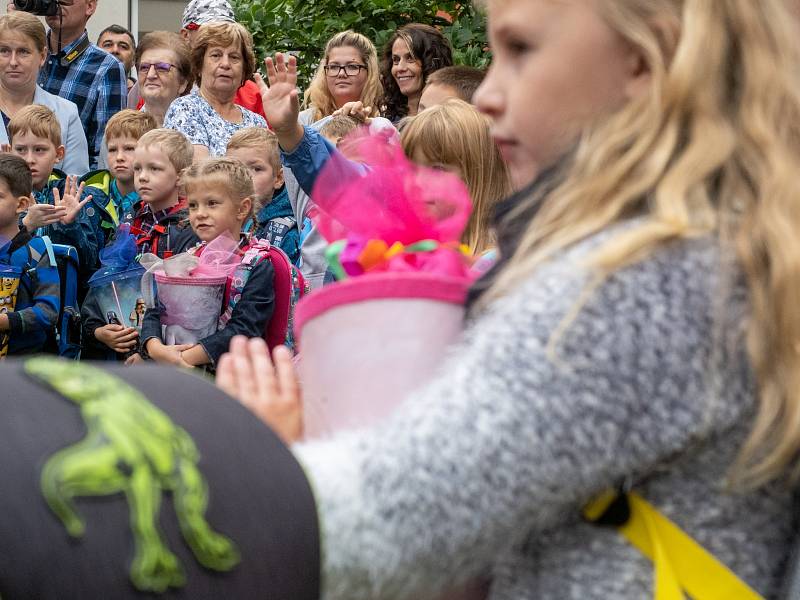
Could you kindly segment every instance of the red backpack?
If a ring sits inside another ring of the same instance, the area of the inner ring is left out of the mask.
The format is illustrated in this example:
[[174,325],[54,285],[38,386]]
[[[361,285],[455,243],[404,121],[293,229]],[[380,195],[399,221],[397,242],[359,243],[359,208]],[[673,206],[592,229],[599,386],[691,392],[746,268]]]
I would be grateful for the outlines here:
[[253,269],[264,260],[269,260],[273,266],[274,308],[273,315],[267,323],[263,336],[270,350],[282,343],[294,351],[293,319],[295,306],[308,291],[308,287],[301,273],[290,261],[287,255],[279,248],[270,244],[267,240],[253,238],[250,243],[244,250],[244,255],[241,262],[230,278],[226,292],[226,308],[220,319],[220,328],[227,324]]

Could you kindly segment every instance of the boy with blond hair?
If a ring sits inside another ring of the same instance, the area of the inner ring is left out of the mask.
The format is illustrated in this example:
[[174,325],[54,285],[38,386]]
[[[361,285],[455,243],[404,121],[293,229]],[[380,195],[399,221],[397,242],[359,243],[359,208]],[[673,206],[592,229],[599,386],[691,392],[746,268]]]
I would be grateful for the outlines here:
[[22,158],[30,169],[33,189],[32,201],[21,223],[28,231],[40,236],[47,235],[54,243],[71,245],[76,248],[80,262],[81,281],[85,282],[90,274],[96,269],[99,247],[98,237],[91,220],[94,210],[86,204],[96,195],[101,196],[102,192],[78,183],[78,178],[54,169],[54,165],[64,159],[65,150],[61,140],[61,127],[55,115],[48,107],[40,105],[29,105],[17,112],[7,126],[12,153]]
[[[193,246],[199,241],[189,226],[185,199],[180,196],[180,173],[192,164],[193,148],[187,138],[175,130],[152,129],[140,137],[134,151],[132,167],[135,189],[140,199],[130,220],[131,232],[135,237],[139,255],[151,252],[162,259],[184,251]],[[127,360],[132,363],[139,360],[138,354],[128,355],[138,347],[139,333],[137,327],[126,327],[118,323],[109,323],[91,290],[81,310],[84,344],[83,358],[115,360]]]
[[95,229],[103,232],[103,243],[108,243],[120,223],[131,221],[139,200],[134,184],[133,164],[135,149],[140,138],[147,132],[158,127],[155,119],[150,113],[126,109],[114,115],[109,121],[105,129],[104,148],[108,168],[87,173],[80,181],[104,192],[104,202],[95,196],[93,200],[95,211]]
[[293,264],[298,264],[300,257],[300,231],[285,187],[278,143],[275,134],[264,128],[246,128],[236,132],[227,143],[226,157],[238,159],[248,168],[252,179],[255,193],[254,200],[254,216],[245,223],[244,231],[252,233],[255,238],[264,239],[285,252]]

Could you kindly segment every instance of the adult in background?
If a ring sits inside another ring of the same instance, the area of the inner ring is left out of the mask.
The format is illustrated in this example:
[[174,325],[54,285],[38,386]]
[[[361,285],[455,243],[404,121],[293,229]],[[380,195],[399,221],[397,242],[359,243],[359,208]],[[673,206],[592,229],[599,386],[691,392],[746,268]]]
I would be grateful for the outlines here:
[[244,81],[251,78],[255,68],[252,37],[246,29],[237,23],[218,23],[204,26],[199,32],[192,50],[192,66],[197,78],[198,87],[189,95],[177,98],[170,106],[165,116],[164,127],[174,129],[184,134],[193,143],[195,161],[209,156],[220,156],[225,154],[227,142],[236,131],[248,127],[266,127],[266,120],[258,114],[236,104],[234,100],[237,91]]
[[[233,10],[228,0],[191,0],[187,5],[183,13],[180,33],[189,43],[193,47],[200,28],[204,25],[236,22]],[[247,79],[237,91],[233,102],[265,118],[260,92],[254,81]]]
[[[101,157],[102,142],[106,123],[111,116],[126,106],[127,89],[124,68],[118,60],[89,41],[86,24],[96,10],[98,0],[72,0],[71,4],[59,4],[60,15],[46,17],[46,22],[50,30],[47,35],[49,55],[39,74],[38,82],[46,91],[74,102],[77,106],[88,144],[90,169],[105,167],[105,157]],[[12,2],[8,10],[17,10]]]
[[380,74],[376,49],[371,41],[363,35],[350,30],[335,34],[327,43],[323,59],[304,97],[306,109],[300,113],[300,120],[304,125],[308,125],[332,114],[349,102],[360,102],[367,111],[365,116],[374,117],[379,115],[383,91],[380,81]]
[[177,98],[190,92],[193,83],[191,50],[188,42],[177,33],[164,31],[157,31],[146,34],[141,40],[136,55],[136,67],[138,74],[139,90],[142,100],[140,108],[154,116],[160,127],[163,125],[166,112],[172,102]]
[[0,131],[0,144],[8,144],[9,140],[6,128],[11,118],[21,109],[31,104],[45,105],[55,113],[62,131],[62,142],[66,149],[65,158],[61,163],[56,163],[55,167],[74,175],[82,175],[89,170],[87,141],[76,105],[72,102],[49,93],[36,84],[39,72],[47,57],[45,28],[39,20],[30,13],[15,11],[0,17],[0,113],[2,120]]
[[381,76],[384,92],[385,116],[393,122],[397,122],[404,117],[417,115],[419,107],[419,101],[429,75],[435,71],[453,65],[452,52],[449,42],[435,27],[417,23],[410,23],[399,28],[391,37],[384,48],[381,65]]
[[117,24],[113,24],[103,30],[98,37],[97,45],[104,50],[117,58],[123,64],[127,78],[127,86],[129,90],[136,83],[136,79],[131,76],[131,70],[133,66],[136,49],[136,43],[133,35],[129,30],[122,26]]

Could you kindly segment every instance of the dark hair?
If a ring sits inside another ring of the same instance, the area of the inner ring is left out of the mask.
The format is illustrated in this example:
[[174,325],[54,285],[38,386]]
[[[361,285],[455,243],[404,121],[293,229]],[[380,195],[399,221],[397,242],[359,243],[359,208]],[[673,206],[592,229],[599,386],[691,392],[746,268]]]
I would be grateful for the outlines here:
[[381,80],[384,90],[384,96],[385,116],[390,120],[395,121],[408,114],[408,100],[401,92],[391,72],[392,68],[392,46],[397,39],[405,39],[414,58],[422,62],[423,88],[427,80],[428,76],[439,69],[453,65],[452,50],[448,41],[439,30],[431,26],[418,23],[410,23],[399,28],[388,41],[383,50],[381,60]]
[[438,85],[450,87],[454,89],[458,95],[458,97],[466,102],[471,103],[473,95],[484,79],[486,74],[484,70],[461,65],[442,68],[431,74],[425,85]]
[[28,197],[32,192],[32,177],[31,172],[25,160],[18,156],[8,153],[0,153],[0,179],[5,181],[13,197]]
[[136,43],[135,39],[133,35],[129,30],[122,26],[117,24],[112,24],[101,31],[97,39],[97,45],[99,45],[102,38],[104,34],[109,33],[117,34],[118,35],[122,34],[126,35],[131,38],[132,49],[136,49]]

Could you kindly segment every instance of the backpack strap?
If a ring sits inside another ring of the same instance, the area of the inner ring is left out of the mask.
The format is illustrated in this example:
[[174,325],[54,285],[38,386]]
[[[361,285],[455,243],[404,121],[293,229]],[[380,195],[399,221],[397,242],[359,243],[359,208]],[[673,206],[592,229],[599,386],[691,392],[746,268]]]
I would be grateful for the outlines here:
[[592,501],[583,511],[584,518],[595,524],[615,527],[627,541],[654,563],[654,600],[684,600],[684,592],[695,600],[764,600],[758,594],[726,566],[644,499],[634,492],[622,493],[609,492]]
[[243,257],[240,263],[235,269],[233,274],[229,279],[229,283],[226,290],[227,301],[225,310],[219,320],[219,327],[222,328],[227,324],[231,317],[234,309],[237,304],[253,270],[259,264],[265,260],[269,260],[271,246],[268,241],[253,238],[245,249]]

